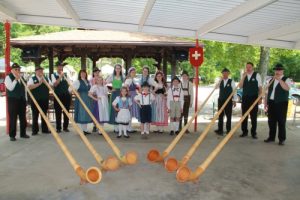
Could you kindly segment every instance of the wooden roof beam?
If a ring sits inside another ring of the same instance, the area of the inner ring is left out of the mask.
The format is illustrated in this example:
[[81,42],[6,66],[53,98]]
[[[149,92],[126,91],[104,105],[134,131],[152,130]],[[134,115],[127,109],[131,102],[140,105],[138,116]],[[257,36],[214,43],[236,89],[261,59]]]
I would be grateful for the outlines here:
[[72,19],[76,24],[76,25],[80,25],[80,19],[77,13],[73,8],[70,2],[68,1],[70,0],[56,0],[57,2],[60,6],[67,14],[67,15],[71,17]]
[[148,0],[143,13],[142,17],[140,19],[138,29],[140,31],[142,31],[143,27],[149,16],[154,5],[156,1],[157,0]]
[[216,29],[236,20],[246,15],[264,7],[278,0],[250,0],[232,9],[228,12],[203,25],[203,26],[198,29],[198,33],[200,37]]
[[0,4],[0,16],[5,20],[12,21],[16,21],[16,13],[15,13],[6,7]]

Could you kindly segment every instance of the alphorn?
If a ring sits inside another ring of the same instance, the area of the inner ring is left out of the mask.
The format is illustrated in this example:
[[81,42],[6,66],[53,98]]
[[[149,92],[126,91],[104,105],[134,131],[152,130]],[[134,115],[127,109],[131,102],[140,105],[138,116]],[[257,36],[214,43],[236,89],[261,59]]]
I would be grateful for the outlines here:
[[215,122],[223,111],[228,103],[228,102],[232,100],[232,98],[240,84],[240,82],[235,89],[232,92],[222,106],[202,133],[197,139],[194,143],[190,148],[186,154],[179,163],[176,158],[172,157],[167,159],[165,162],[165,167],[168,172],[172,172],[176,171],[179,167],[186,165],[198,147],[200,145],[207,135],[208,134],[211,127]]
[[69,150],[60,137],[53,126],[52,125],[39,105],[24,81],[21,77],[20,79],[30,97],[32,101],[35,105],[42,117],[46,123],[56,141],[67,158],[77,175],[80,177],[81,183],[85,183],[88,182],[92,184],[96,184],[100,182],[102,178],[102,174],[100,170],[96,167],[90,167],[85,173],[85,171],[76,161]]
[[79,135],[82,140],[94,157],[97,162],[103,170],[115,170],[119,167],[119,163],[118,159],[112,156],[109,157],[105,160],[104,160],[87,138],[84,134],[83,132],[75,121],[65,107],[58,97],[55,93],[52,87],[46,82],[48,81],[43,81],[43,82],[48,88],[52,93],[54,97],[59,104],[63,110],[64,112],[72,123],[76,131]]
[[117,157],[123,164],[127,164],[132,165],[136,163],[138,158],[138,156],[136,152],[132,151],[128,152],[124,155],[123,156],[120,150],[113,142],[107,133],[102,127],[86,105],[76,90],[70,82],[64,75],[65,81],[66,79],[70,87],[81,104],[93,121],[98,129],[100,130],[105,139],[108,143]]
[[156,149],[152,149],[148,152],[147,157],[148,161],[153,162],[164,162],[164,160],[170,153],[174,148],[175,146],[183,136],[185,133],[185,132],[189,127],[192,123],[193,121],[203,108],[206,104],[209,99],[216,89],[219,84],[220,83],[218,83],[207,97],[205,100],[197,110],[192,117],[188,122],[182,129],[178,135],[174,138],[170,145],[166,148],[162,154],[157,150]]
[[247,117],[254,107],[257,104],[264,94],[267,88],[271,85],[274,80],[274,79],[269,82],[269,83],[254,102],[251,106],[241,118],[239,121],[216,147],[209,155],[202,164],[198,166],[196,170],[193,173],[187,166],[183,166],[178,169],[176,174],[176,178],[178,182],[196,181],[204,172],[205,171],[220,152],[228,141],[230,140],[245,118]]

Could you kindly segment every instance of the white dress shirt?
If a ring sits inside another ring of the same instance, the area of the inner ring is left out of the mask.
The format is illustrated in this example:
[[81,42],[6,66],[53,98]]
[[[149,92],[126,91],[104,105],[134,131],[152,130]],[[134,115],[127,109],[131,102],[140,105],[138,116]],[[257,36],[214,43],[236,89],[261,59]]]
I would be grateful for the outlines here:
[[[183,109],[184,101],[184,97],[183,92],[181,88],[182,87],[176,87],[178,88],[173,87],[171,89],[170,87],[167,93],[167,108],[170,109],[170,103],[171,101],[180,102],[181,109]],[[180,96],[176,98],[175,98],[172,96]],[[176,89],[175,91],[173,90]]]
[[138,101],[140,105],[151,105],[151,103],[155,100],[155,96],[151,93],[149,93],[146,95],[140,94],[140,93],[136,95],[134,99],[136,100],[134,101]]
[[18,82],[21,84],[21,81],[19,80],[17,81],[15,78],[13,82],[10,77],[7,75],[5,79],[5,84],[6,88],[10,91],[13,91],[17,83]]

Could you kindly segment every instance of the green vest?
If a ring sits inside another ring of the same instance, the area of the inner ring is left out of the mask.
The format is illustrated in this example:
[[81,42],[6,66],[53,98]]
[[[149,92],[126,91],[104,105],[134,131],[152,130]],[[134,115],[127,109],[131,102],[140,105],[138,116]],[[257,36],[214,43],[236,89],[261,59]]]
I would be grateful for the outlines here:
[[[280,83],[278,83],[275,88],[275,90],[274,99],[275,103],[283,102],[287,102],[288,101],[289,91],[284,90],[281,86]],[[268,92],[268,100],[270,100],[270,97],[273,90],[274,82],[270,85]],[[282,80],[285,81],[286,81],[287,77],[283,77]]]
[[219,100],[224,101],[229,97],[233,90],[232,91],[232,87],[231,85],[232,81],[233,80],[229,79],[228,80],[225,87],[224,86],[224,80],[222,80],[219,87],[220,87],[219,90]]
[[[67,94],[69,94],[68,89],[69,85],[68,87],[68,82],[63,78],[58,85],[54,88],[54,92],[58,95]],[[53,74],[56,79],[56,81],[59,77],[60,76],[56,73]],[[66,73],[65,76],[66,77],[67,77]]]
[[[49,90],[47,86],[43,83],[41,85],[36,88],[31,90],[32,93],[36,100],[45,100],[49,99]],[[36,77],[38,76],[33,76],[32,79],[33,79],[33,83],[35,84],[39,82],[38,78]],[[45,77],[44,77],[47,82],[49,82],[47,78]]]
[[[13,98],[26,100],[26,95],[24,86],[21,82],[17,81],[17,84],[16,84],[14,89],[12,91],[6,90],[7,96]],[[13,74],[11,73],[8,75],[12,82],[16,79],[15,78]],[[22,76],[23,81],[25,82],[25,81]]]
[[248,82],[248,78],[246,76],[243,84],[243,96],[250,96],[250,97],[254,96],[258,96],[259,89],[258,84],[258,82],[256,78],[257,73],[255,72],[254,71],[249,81]]

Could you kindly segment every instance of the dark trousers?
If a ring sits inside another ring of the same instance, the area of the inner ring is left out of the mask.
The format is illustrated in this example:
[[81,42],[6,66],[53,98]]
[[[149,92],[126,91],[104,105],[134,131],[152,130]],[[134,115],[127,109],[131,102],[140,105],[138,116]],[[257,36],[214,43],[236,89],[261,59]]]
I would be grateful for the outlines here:
[[[229,101],[222,113],[219,115],[218,124],[218,129],[219,131],[223,131],[223,125],[224,115],[226,115],[226,120],[227,118],[226,125],[226,129],[228,133],[231,129],[232,110],[233,105],[232,102],[233,101]],[[226,100],[227,99],[223,100],[218,99],[218,109],[219,111],[221,107],[222,107]]]
[[[54,105],[56,121],[56,128],[57,130],[61,130],[62,126],[61,128],[62,109],[58,102],[54,98]],[[66,94],[58,95],[57,95],[60,100],[67,110],[69,112],[71,101],[71,95],[68,93],[64,93]],[[63,125],[63,129],[67,129],[69,124],[69,119],[65,113],[63,113],[64,119]]]
[[[251,124],[252,124],[251,130],[251,134],[252,136],[256,136],[257,122],[258,104],[256,104],[250,113]],[[256,100],[258,96],[243,96],[242,103],[242,115],[244,115],[251,106],[255,100]],[[248,134],[248,116],[247,116],[242,123],[242,130],[243,134]]]
[[11,138],[15,138],[16,136],[16,131],[17,119],[19,115],[20,129],[20,136],[25,136],[26,134],[26,100],[24,99],[19,99],[8,97],[7,99],[8,103],[9,121],[10,119],[9,126],[9,135]]
[[184,125],[186,125],[188,120],[189,110],[190,106],[191,96],[189,95],[185,95],[184,98],[183,112],[181,116],[179,126],[179,131],[182,127],[182,118],[184,121]]
[[283,102],[275,103],[274,101],[270,100],[269,99],[268,106],[268,115],[269,135],[269,139],[271,140],[275,140],[276,133],[277,129],[277,124],[278,126],[278,137],[279,141],[285,141],[286,137],[286,121],[288,105],[288,102]]
[[[31,103],[32,115],[32,133],[38,133],[39,131],[38,119],[39,117],[39,112],[37,108],[33,102]],[[45,114],[46,116],[49,105],[49,99],[45,99],[43,100],[37,100],[38,105],[40,106],[42,110]],[[42,128],[42,132],[48,132],[49,130],[46,123],[42,117],[41,117],[42,122],[41,124]]]

